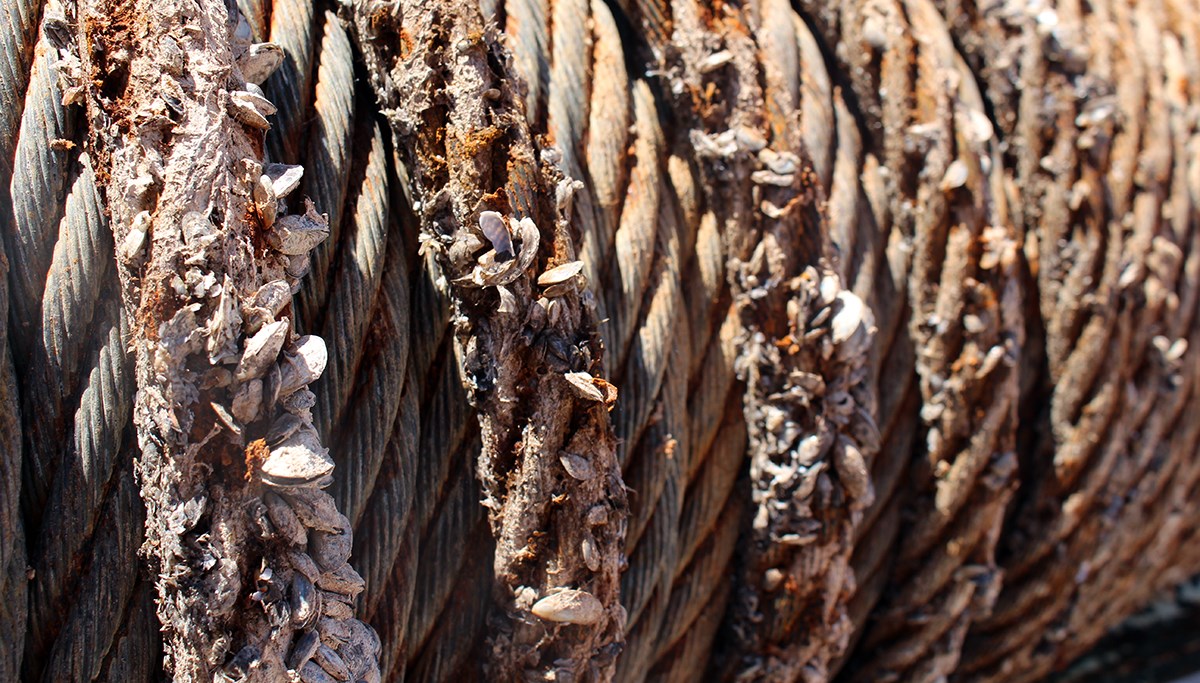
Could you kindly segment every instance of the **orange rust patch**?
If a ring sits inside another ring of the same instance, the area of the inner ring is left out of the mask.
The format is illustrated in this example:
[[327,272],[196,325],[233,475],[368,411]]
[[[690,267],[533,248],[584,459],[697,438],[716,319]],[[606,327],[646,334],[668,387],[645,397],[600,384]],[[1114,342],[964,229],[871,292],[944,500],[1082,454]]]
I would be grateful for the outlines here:
[[[402,59],[408,57],[413,51],[413,41],[408,32],[404,29],[400,27],[398,35],[400,40],[400,55]],[[377,28],[383,20],[380,15],[386,16],[387,10],[381,6],[376,15],[371,18],[371,24]]]
[[266,443],[265,439],[260,438],[249,443],[244,449],[245,479],[248,482],[253,481],[266,459],[269,455],[270,451]]

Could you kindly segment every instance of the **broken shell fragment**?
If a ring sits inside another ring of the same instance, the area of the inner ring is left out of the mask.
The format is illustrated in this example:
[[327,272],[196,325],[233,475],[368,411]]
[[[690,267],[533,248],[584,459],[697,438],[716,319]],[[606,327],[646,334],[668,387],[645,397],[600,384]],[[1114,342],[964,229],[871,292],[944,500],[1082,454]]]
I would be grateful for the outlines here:
[[310,202],[304,215],[297,214],[280,217],[276,220],[272,231],[269,235],[269,240],[273,246],[285,254],[292,256],[307,254],[323,242],[329,235],[329,226],[325,217],[317,213]]
[[229,110],[235,119],[247,125],[260,130],[265,130],[271,127],[267,117],[277,112],[276,106],[264,97],[252,92],[243,90],[230,92]]
[[280,365],[281,374],[279,396],[286,396],[307,385],[321,376],[327,364],[327,348],[323,339],[313,335],[306,335],[299,338],[290,352],[286,354]]
[[275,43],[257,43],[251,45],[237,62],[243,77],[247,82],[260,85],[279,68],[282,63],[284,56],[282,49]]
[[241,382],[261,376],[266,370],[277,358],[286,338],[288,329],[287,319],[265,325],[247,341],[242,357],[235,371],[235,380]]
[[240,436],[242,433],[242,427],[230,412],[220,402],[210,402],[210,406],[213,410],[217,417],[218,421],[233,433]]
[[531,612],[538,617],[548,621],[584,625],[596,624],[603,614],[603,607],[597,598],[584,591],[568,589],[543,598],[533,605]]
[[299,486],[314,485],[333,471],[334,464],[326,449],[322,447],[315,429],[307,427],[295,433],[273,449],[263,463],[261,473],[263,482],[278,486]]
[[598,402],[605,402],[605,396],[604,392],[595,384],[591,375],[585,372],[571,372],[564,375],[576,395],[581,399]]
[[494,211],[482,211],[479,217],[479,225],[484,235],[491,243],[497,254],[509,257],[513,256],[513,248],[512,237],[504,219],[500,214]]
[[242,423],[247,424],[254,421],[257,417],[262,403],[263,385],[262,381],[257,378],[241,385],[234,396],[231,406],[231,411],[234,417]]

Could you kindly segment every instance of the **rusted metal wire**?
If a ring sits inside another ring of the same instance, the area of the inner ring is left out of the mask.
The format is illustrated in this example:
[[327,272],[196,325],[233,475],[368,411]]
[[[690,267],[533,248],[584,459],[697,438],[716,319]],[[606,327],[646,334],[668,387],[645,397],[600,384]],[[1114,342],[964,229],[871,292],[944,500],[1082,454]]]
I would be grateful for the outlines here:
[[[1193,1],[979,7],[950,0],[760,0],[712,6],[680,0],[482,0],[480,9],[504,30],[512,62],[483,28],[491,73],[505,113],[488,145],[538,151],[485,169],[499,179],[478,205],[444,211],[465,194],[427,194],[442,171],[435,156],[414,159],[406,145],[437,149],[422,129],[384,128],[400,109],[385,96],[383,113],[364,84],[380,74],[361,67],[395,10],[370,1],[338,10],[332,3],[239,0],[245,31],[280,44],[285,64],[263,87],[279,110],[264,143],[269,160],[305,165],[302,188],[328,216],[330,233],[289,315],[330,344],[330,367],[313,388],[315,425],[339,466],[330,492],[355,532],[353,556],[365,583],[357,613],[378,629],[381,678],[448,681],[486,676],[565,675],[563,635],[529,614],[512,522],[541,508],[489,516],[479,501],[506,492],[505,469],[494,440],[498,411],[479,416],[466,400],[489,392],[480,346],[500,319],[463,284],[460,259],[427,223],[488,208],[535,218],[558,263],[579,261],[606,354],[604,377],[621,390],[611,415],[618,469],[630,491],[628,525],[616,534],[626,559],[611,630],[571,660],[596,664],[578,675],[619,680],[1034,680],[1064,664],[1154,593],[1199,567],[1192,502],[1200,489],[1196,310],[1200,300],[1197,162],[1200,37]],[[133,568],[143,518],[133,477],[125,342],[145,334],[115,306],[106,205],[63,98],[54,40],[34,28],[70,26],[37,2],[12,2],[2,10],[16,29],[0,42],[0,168],[9,310],[0,329],[0,466],[0,588],[13,597],[0,612],[0,630],[17,653],[0,661],[0,678],[143,680],[159,669],[152,585]],[[869,339],[863,352],[818,352],[838,313],[860,303]],[[379,53],[402,60],[424,44],[408,22]],[[569,482],[581,469],[569,458],[546,469]],[[432,97],[433,121],[466,104]],[[835,442],[811,464],[800,444]],[[797,444],[781,444],[784,426],[799,425]],[[472,53],[473,32],[446,53]],[[863,467],[847,469],[848,443]],[[361,18],[355,45],[346,19]],[[513,452],[529,447],[530,425]]]

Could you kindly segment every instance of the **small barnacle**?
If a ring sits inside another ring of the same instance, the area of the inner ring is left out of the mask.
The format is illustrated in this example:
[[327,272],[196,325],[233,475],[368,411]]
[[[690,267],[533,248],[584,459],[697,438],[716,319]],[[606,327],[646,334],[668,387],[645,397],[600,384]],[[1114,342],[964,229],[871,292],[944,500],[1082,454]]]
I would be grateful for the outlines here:
[[564,451],[560,453],[560,461],[564,468],[570,476],[578,480],[583,481],[591,479],[595,473],[591,463],[585,458],[579,455]]
[[601,560],[599,551],[595,539],[589,534],[584,537],[581,543],[581,554],[587,567],[590,571],[595,572],[599,570]]
[[940,184],[940,189],[945,192],[962,187],[966,184],[969,176],[969,169],[965,162],[961,159],[956,159],[947,167]]
[[603,606],[594,596],[587,592],[573,589],[566,589],[543,598],[533,605],[531,611],[535,616],[548,621],[584,625],[596,624],[601,618],[603,613]]
[[266,164],[263,172],[270,180],[276,198],[284,198],[297,188],[303,176],[304,171],[302,166],[276,163]]
[[321,446],[316,430],[307,426],[289,437],[272,450],[262,464],[261,473],[264,482],[277,486],[301,486],[314,485],[332,472],[334,463],[327,450]]
[[599,387],[595,384],[594,379],[589,373],[583,372],[570,372],[563,375],[576,395],[581,399],[598,402],[605,402],[605,396]]
[[260,377],[278,356],[286,339],[288,330],[288,321],[284,319],[264,326],[253,336],[248,340],[241,359],[235,371],[235,379],[240,382],[255,378]]
[[265,130],[271,126],[266,117],[275,114],[277,109],[269,100],[262,96],[247,90],[230,91],[229,110],[232,116],[239,121],[256,129]]
[[276,43],[253,43],[239,58],[237,64],[242,73],[243,78],[248,82],[260,85],[273,73],[277,70],[282,63],[284,56],[283,50]]
[[144,246],[151,221],[151,214],[147,211],[141,211],[132,220],[130,228],[122,242],[120,250],[123,260],[127,263],[134,263],[141,254]]
[[269,234],[269,242],[284,254],[295,256],[306,254],[323,242],[329,235],[329,227],[327,219],[316,211],[310,200],[306,200],[306,211],[304,215],[297,214],[279,217],[274,225],[274,229]]

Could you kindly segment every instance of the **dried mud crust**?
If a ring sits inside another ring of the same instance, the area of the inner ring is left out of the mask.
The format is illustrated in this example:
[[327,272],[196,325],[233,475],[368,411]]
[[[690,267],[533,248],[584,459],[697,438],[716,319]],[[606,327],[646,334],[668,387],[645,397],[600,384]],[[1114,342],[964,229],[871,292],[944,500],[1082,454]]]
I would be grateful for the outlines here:
[[306,387],[323,372],[328,356],[321,338],[295,333],[292,296],[309,267],[309,252],[329,235],[327,219],[295,191],[304,169],[263,162],[263,136],[276,109],[257,85],[280,64],[275,49],[250,42],[249,25],[222,2],[128,2],[81,2],[66,19],[76,28],[76,54],[61,65],[70,98],[86,103],[90,152],[110,216],[124,307],[130,319],[136,393],[133,420],[141,453],[137,466],[146,513],[144,553],[154,570],[168,670],[178,681],[245,680],[379,680],[380,642],[371,629],[353,617],[355,600],[364,582],[348,563],[352,541],[349,522],[326,492],[333,466],[313,424],[314,394]]
[[456,318],[455,332],[464,384],[478,415],[482,445],[477,470],[496,543],[494,599],[499,610],[492,620],[486,676],[494,680],[525,680],[529,675],[569,677],[579,680],[609,680],[623,640],[625,613],[618,600],[627,503],[608,414],[617,389],[603,379],[602,353],[589,294],[583,289],[569,216],[573,188],[543,156],[530,135],[510,74],[509,57],[474,3],[402,3],[388,7],[365,2],[347,8],[376,93],[407,165],[421,221],[422,252],[434,255],[449,285]]

